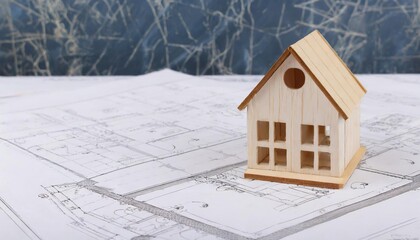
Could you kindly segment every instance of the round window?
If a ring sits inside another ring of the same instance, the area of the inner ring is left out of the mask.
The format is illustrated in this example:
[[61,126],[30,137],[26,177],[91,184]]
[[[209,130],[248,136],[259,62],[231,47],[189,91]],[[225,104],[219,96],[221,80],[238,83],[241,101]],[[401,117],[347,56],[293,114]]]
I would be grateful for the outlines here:
[[291,68],[287,70],[284,75],[284,81],[287,87],[291,88],[292,89],[298,89],[302,87],[304,85],[305,81],[305,76],[302,70],[295,68]]

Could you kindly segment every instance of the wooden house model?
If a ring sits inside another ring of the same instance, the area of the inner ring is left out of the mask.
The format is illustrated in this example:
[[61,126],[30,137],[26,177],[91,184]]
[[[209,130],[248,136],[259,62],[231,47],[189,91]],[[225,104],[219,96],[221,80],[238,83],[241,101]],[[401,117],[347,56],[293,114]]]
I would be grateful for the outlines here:
[[330,188],[342,188],[358,164],[366,149],[360,145],[360,105],[361,99],[366,93],[365,89],[325,39],[318,31],[314,31],[288,48],[273,65],[263,78],[238,107],[239,111],[247,108],[248,167],[245,173],[246,178],[298,184]]

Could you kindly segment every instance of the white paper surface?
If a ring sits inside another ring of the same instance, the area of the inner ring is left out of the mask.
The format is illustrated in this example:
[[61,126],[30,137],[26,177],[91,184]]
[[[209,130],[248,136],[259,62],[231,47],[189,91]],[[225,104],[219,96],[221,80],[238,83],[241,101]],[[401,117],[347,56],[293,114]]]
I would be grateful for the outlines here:
[[[362,142],[368,149],[366,156],[343,190],[331,190],[243,179],[246,162],[246,112],[239,112],[236,107],[254,86],[259,77],[245,76],[194,77],[166,70],[138,77],[120,77],[86,86],[74,87],[67,90],[59,89],[57,83],[46,86],[47,92],[19,96],[24,87],[2,91],[19,97],[0,98],[0,234],[8,239],[163,239],[250,239],[257,238],[276,239],[289,236],[292,240],[295,233],[302,238],[310,237],[313,229],[321,229],[328,221],[328,228],[348,228],[341,222],[344,215],[385,204],[387,199],[417,190],[417,176],[420,170],[420,82],[418,75],[363,75],[359,78],[369,91],[362,102]],[[363,232],[359,237],[368,236],[389,223],[384,220],[384,224]],[[70,82],[73,78],[67,78],[63,83]]]

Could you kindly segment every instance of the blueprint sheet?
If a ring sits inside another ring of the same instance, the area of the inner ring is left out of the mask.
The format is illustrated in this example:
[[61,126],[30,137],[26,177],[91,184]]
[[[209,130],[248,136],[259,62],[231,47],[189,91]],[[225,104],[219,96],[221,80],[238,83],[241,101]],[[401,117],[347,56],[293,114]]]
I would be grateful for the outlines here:
[[[361,141],[367,148],[367,153],[343,190],[333,190],[244,179],[243,174],[246,167],[246,111],[239,112],[236,107],[256,84],[261,76],[219,76],[195,77],[167,70],[157,72],[137,77],[115,77],[100,81],[84,82],[76,77],[55,80],[40,78],[54,83],[42,89],[36,83],[32,92],[12,84],[12,78],[0,78],[0,99],[0,239],[243,239],[326,239],[340,236],[340,239],[420,239],[420,193],[420,124],[420,75],[360,75],[359,78],[369,91],[362,101],[362,118]],[[23,83],[31,81],[18,79]]]

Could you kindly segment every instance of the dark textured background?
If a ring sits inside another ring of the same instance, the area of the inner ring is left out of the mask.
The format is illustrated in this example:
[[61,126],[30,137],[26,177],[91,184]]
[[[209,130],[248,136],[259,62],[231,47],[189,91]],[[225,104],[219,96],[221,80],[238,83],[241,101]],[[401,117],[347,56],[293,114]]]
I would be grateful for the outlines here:
[[137,75],[167,67],[192,74],[263,74],[287,46],[298,40],[313,29],[319,29],[352,70],[357,73],[407,73],[420,72],[420,0],[390,1],[371,0],[339,1],[332,0],[290,1],[204,0],[200,1],[182,0],[164,1],[138,0],[0,0],[0,75]]

